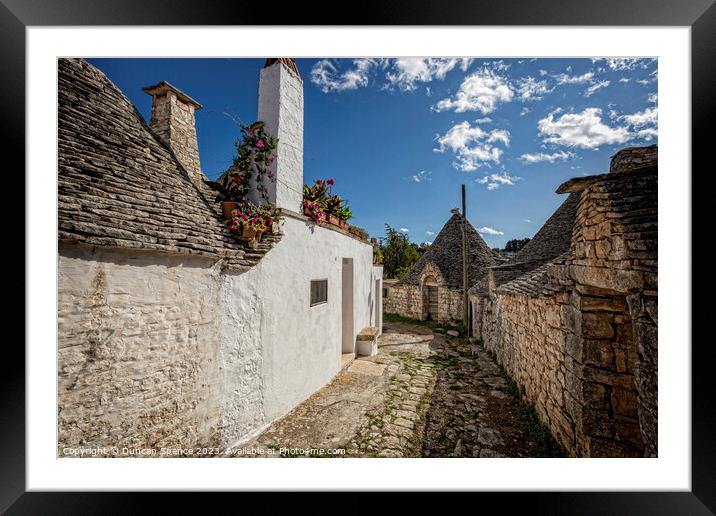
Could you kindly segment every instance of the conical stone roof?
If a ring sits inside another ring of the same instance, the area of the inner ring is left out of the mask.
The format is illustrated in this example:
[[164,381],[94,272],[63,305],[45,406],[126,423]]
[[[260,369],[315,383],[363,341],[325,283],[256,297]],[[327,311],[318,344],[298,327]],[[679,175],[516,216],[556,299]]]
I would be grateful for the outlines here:
[[[421,275],[425,266],[430,263],[437,267],[442,275],[446,285],[452,288],[462,288],[463,284],[462,257],[462,228],[463,218],[461,214],[455,212],[441,230],[429,248],[398,284],[420,284]],[[482,281],[486,276],[487,272],[486,268],[501,262],[499,255],[492,251],[472,225],[466,220],[469,259],[468,276],[470,286]]]
[[518,252],[514,256],[509,263],[518,263],[535,262],[534,268],[570,250],[572,234],[575,222],[580,195],[572,193],[545,223],[529,242]]

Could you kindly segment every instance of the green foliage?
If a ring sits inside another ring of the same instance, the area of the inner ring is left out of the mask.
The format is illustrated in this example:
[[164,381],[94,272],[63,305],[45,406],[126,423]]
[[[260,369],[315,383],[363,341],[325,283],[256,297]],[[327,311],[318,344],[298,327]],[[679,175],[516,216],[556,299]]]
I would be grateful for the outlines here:
[[402,278],[420,258],[420,253],[416,244],[411,243],[408,236],[386,224],[386,237],[383,241],[381,247],[384,258],[384,276],[390,278]]
[[522,239],[513,239],[508,241],[505,246],[504,251],[507,252],[517,252],[523,248],[530,240],[530,238],[526,238]]
[[383,316],[383,320],[389,322],[398,322],[418,325],[426,327],[438,333],[444,334],[448,330],[455,330],[459,332],[462,337],[467,336],[463,326],[459,323],[455,325],[427,320],[419,320],[406,317],[396,314],[384,312]]
[[251,183],[253,179],[260,194],[264,201],[268,203],[268,191],[265,184],[264,177],[268,177],[271,182],[275,182],[275,176],[269,169],[275,158],[275,153],[278,143],[278,138],[273,137],[265,132],[264,123],[259,121],[247,126],[241,126],[241,137],[236,143],[236,154],[233,159],[232,165],[221,175],[217,181],[204,181],[208,186],[217,193],[216,202],[223,201],[232,201],[243,202],[248,194]]
[[373,247],[374,264],[382,264],[384,259],[383,253],[380,247],[376,246]]
[[507,383],[507,391],[519,404],[522,429],[532,445],[532,456],[541,457],[566,457],[565,451],[554,438],[549,429],[540,420],[533,404],[523,398],[521,388],[507,372],[502,365],[497,362],[496,356],[492,351],[487,352],[500,369],[500,373]]

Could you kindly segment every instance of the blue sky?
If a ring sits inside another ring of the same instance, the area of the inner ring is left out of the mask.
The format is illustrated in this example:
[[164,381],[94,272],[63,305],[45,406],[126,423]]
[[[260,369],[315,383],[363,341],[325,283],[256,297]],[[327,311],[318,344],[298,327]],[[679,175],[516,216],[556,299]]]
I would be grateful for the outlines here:
[[[414,242],[430,242],[450,216],[450,209],[460,205],[460,184],[467,184],[468,217],[490,246],[501,247],[511,238],[531,237],[565,198],[554,193],[559,184],[572,177],[607,172],[610,156],[622,147],[657,143],[657,60],[648,59],[531,59],[403,58],[395,59],[297,59],[305,94],[304,181],[331,177],[337,182],[333,190],[349,199],[356,223],[374,236],[383,236],[385,222],[406,232]],[[213,179],[230,164],[239,130],[232,116],[248,123],[256,119],[258,78],[264,59],[91,59],[91,63],[101,69],[149,119],[152,99],[140,89],[165,79],[204,105],[196,117],[201,166],[206,174]]]

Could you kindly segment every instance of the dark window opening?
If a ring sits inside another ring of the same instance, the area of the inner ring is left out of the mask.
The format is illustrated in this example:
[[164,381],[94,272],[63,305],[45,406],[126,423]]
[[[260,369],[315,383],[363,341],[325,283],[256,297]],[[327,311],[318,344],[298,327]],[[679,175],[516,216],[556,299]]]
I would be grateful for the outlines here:
[[327,279],[323,279],[321,280],[311,280],[310,293],[310,306],[321,304],[327,302]]

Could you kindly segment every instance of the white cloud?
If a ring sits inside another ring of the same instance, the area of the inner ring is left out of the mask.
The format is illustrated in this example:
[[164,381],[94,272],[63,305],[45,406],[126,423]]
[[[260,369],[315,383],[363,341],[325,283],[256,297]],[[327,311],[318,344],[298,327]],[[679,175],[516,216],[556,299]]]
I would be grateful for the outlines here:
[[643,111],[635,113],[630,115],[626,115],[622,117],[627,123],[636,127],[641,127],[651,125],[656,125],[658,121],[658,113],[656,107],[649,107]]
[[658,130],[654,127],[648,127],[637,131],[636,136],[637,138],[641,138],[647,141],[649,141],[654,138],[658,137]]
[[438,135],[436,139],[438,144],[438,148],[432,149],[436,152],[443,153],[448,149],[456,155],[456,161],[452,164],[457,169],[468,172],[473,171],[486,163],[499,163],[503,150],[495,144],[500,143],[508,147],[510,139],[509,131],[496,129],[491,131],[486,131],[477,125],[472,126],[466,121],[452,127],[443,135]]
[[505,71],[509,69],[511,65],[506,63],[501,59],[500,60],[483,62],[483,66],[492,68],[497,71]]
[[621,118],[634,128],[635,132],[634,137],[649,141],[658,136],[658,111],[656,107],[648,107],[642,111],[634,113],[630,115],[625,115]]
[[480,234],[487,235],[504,235],[504,232],[498,230],[494,228],[485,226],[485,227],[478,228],[477,230]]
[[591,82],[594,76],[594,72],[588,72],[578,76],[571,76],[563,73],[558,75],[554,77],[560,85],[563,84],[579,84],[584,83]]
[[520,116],[523,116],[531,112],[531,109],[527,107],[523,107],[521,111],[520,112]]
[[402,228],[399,228],[401,232],[406,233],[410,232],[408,228],[400,227]]
[[530,101],[541,100],[543,95],[550,92],[547,81],[543,80],[538,80],[533,77],[530,76],[524,77],[517,80],[515,86],[518,97],[521,101]]
[[646,68],[649,61],[648,59],[638,58],[604,58],[609,68],[614,71],[629,70],[634,70],[637,66],[641,68]]
[[626,83],[630,82],[631,79],[629,78],[623,77],[619,79],[620,84],[621,83]]
[[371,70],[379,65],[379,61],[372,59],[357,59],[353,60],[353,67],[343,72],[339,72],[334,63],[327,58],[316,63],[311,70],[311,82],[321,89],[322,93],[337,92],[351,90],[367,86],[369,82],[369,78]]
[[454,97],[441,100],[433,107],[437,111],[452,110],[456,112],[479,111],[484,114],[494,111],[499,103],[511,101],[514,94],[509,82],[503,77],[497,74],[492,70],[484,68],[466,77],[463,81]]
[[651,103],[657,104],[658,100],[658,96],[657,93],[654,93],[650,94],[647,100]]
[[458,66],[464,71],[466,71],[473,59],[465,58],[398,58],[392,61],[392,69],[386,74],[386,78],[390,87],[396,87],[401,91],[412,91],[416,89],[416,83],[421,83],[430,82],[435,79],[441,80],[445,78],[446,74]]
[[532,223],[532,220],[528,219],[523,219],[523,222],[530,223]]
[[428,230],[427,232],[426,230],[426,235],[431,236],[432,236],[436,233],[433,231]]
[[480,179],[476,180],[479,184],[483,184],[487,185],[487,190],[495,190],[502,186],[513,186],[521,178],[516,176],[511,176],[503,171],[502,172],[489,174]]
[[554,163],[556,161],[561,161],[576,157],[575,153],[563,151],[559,151],[552,153],[541,153],[525,154],[521,155],[519,159],[526,164],[532,164],[542,162]]
[[426,182],[432,181],[432,173],[429,171],[422,170],[417,173],[405,179],[407,179],[413,182],[419,183],[428,181]]
[[603,123],[601,117],[601,109],[595,108],[587,108],[580,113],[571,113],[565,114],[556,119],[554,118],[555,112],[550,113],[546,118],[541,119],[538,123],[539,132],[544,136],[543,141],[547,143],[563,145],[570,147],[579,147],[589,149],[595,149],[605,144],[619,144],[630,140],[632,136],[627,127],[611,127]]
[[605,80],[603,81],[597,82],[588,87],[585,91],[584,94],[585,97],[590,97],[598,90],[602,88],[604,88],[610,85],[610,81],[609,80]]

